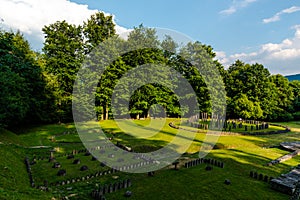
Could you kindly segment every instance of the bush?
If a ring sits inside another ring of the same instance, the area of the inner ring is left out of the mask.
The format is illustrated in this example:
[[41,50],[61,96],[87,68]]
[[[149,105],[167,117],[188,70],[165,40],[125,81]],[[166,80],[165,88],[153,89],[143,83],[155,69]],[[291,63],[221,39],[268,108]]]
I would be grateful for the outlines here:
[[294,115],[293,116],[295,121],[299,121],[300,119],[300,112],[296,112],[292,114]]
[[213,148],[214,149],[226,149],[226,146],[225,145],[220,143],[216,143]]
[[285,113],[280,115],[281,121],[292,121],[294,118],[292,114],[290,113]]
[[268,120],[271,121],[275,121],[280,122],[284,121],[288,122],[289,121],[293,121],[294,119],[294,118],[293,114],[292,114],[288,112],[283,112],[285,113],[275,113],[271,116],[269,116]]

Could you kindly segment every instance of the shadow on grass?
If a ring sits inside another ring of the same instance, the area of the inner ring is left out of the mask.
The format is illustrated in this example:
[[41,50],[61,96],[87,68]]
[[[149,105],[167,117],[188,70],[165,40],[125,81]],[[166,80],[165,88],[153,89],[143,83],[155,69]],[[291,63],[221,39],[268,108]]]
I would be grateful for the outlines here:
[[[191,138],[189,137],[187,137],[180,135],[177,134],[172,132],[162,130],[150,127],[145,127],[141,126],[142,128],[146,130],[164,134],[175,137],[179,137],[186,140],[191,140]],[[194,138],[193,141],[196,142],[202,143],[204,141],[199,140]],[[130,122],[128,122],[125,120],[124,122],[128,124],[129,126],[130,124]],[[166,123],[165,126],[169,126],[168,124],[170,123]],[[175,129],[173,129],[177,131],[179,130]],[[196,133],[194,133],[195,135],[196,137]],[[188,130],[187,133],[189,133]]]
[[[165,200],[182,199],[221,199],[225,200],[238,199],[249,199],[253,200],[270,199],[276,199],[281,200],[288,199],[289,196],[278,192],[271,189],[269,184],[265,182],[250,178],[249,173],[255,167],[250,163],[243,163],[238,161],[233,158],[225,158],[216,156],[213,153],[208,156],[221,160],[225,163],[225,168],[223,169],[214,166],[212,171],[205,171],[206,164],[201,164],[197,166],[186,169],[185,167],[178,170],[166,169],[157,171],[153,177],[148,177],[145,175],[129,175],[134,184],[130,189],[133,193],[132,199],[161,199]],[[106,198],[113,199],[126,199],[121,191],[116,193],[108,194]],[[267,175],[278,174],[275,172],[269,173],[261,171],[257,169],[258,172]],[[230,185],[223,184],[225,179],[229,179],[231,183]],[[248,157],[252,157],[252,155],[246,156],[245,154],[244,159]]]

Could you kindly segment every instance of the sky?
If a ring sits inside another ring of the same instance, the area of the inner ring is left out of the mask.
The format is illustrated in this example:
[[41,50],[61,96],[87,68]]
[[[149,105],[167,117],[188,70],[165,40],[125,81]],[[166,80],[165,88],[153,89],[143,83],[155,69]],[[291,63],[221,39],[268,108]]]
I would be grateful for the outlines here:
[[117,33],[121,33],[138,26],[142,24],[146,27],[157,27],[171,29],[182,33],[204,44],[211,45],[217,54],[217,58],[226,68],[238,59],[248,63],[261,63],[273,74],[279,73],[285,75],[300,73],[300,0],[188,0],[184,1],[172,0],[61,0],[0,0],[0,28],[6,30],[19,30],[30,43],[34,50],[40,51],[43,45],[44,36],[41,30],[44,26],[59,21],[65,20],[73,24],[81,24],[89,18],[91,14],[100,11],[113,15]]

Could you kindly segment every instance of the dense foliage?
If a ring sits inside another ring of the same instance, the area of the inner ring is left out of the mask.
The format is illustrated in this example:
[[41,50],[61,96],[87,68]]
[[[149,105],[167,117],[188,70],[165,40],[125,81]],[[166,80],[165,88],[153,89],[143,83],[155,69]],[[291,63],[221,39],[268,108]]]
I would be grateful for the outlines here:
[[0,104],[0,126],[5,126],[14,127],[21,124],[23,125],[29,122],[36,123],[52,120],[49,114],[52,111],[47,109],[51,108],[51,102],[48,100],[51,99],[51,92],[47,91],[45,79],[38,61],[38,55],[31,50],[28,43],[19,32],[16,33],[0,31],[0,97],[1,95]]
[[227,111],[228,117],[235,117],[233,118],[241,117],[247,119],[260,119],[272,121],[289,121],[297,118],[297,101],[299,94],[298,85],[299,87],[299,81],[288,82],[288,79],[281,75],[271,75],[267,69],[262,64],[246,64],[238,60],[228,68],[225,80],[228,102],[228,109]]
[[[183,99],[187,100],[190,98],[189,94],[179,97],[173,93],[176,88],[168,88],[160,84],[150,83],[139,88],[131,95],[118,96],[117,101],[129,100],[129,111],[132,118],[149,117],[149,109],[152,115],[160,113],[158,105],[162,107],[170,117],[180,117],[189,112],[206,112],[211,114],[212,103],[207,84],[216,84],[215,80],[206,80],[202,73],[193,65],[193,61],[200,62],[204,72],[210,72],[215,68],[224,80],[227,96],[227,118],[238,118],[267,120],[271,121],[300,119],[300,81],[290,81],[281,75],[271,75],[267,68],[260,64],[248,64],[238,60],[226,69],[216,60],[212,47],[199,42],[189,43],[180,48],[169,35],[163,41],[159,40],[154,29],[146,28],[142,26],[135,27],[126,40],[117,36],[112,16],[106,16],[102,13],[96,13],[80,26],[72,25],[65,21],[59,21],[44,27],[45,41],[42,54],[32,51],[28,43],[19,32],[15,33],[11,32],[0,31],[0,89],[1,94],[0,105],[0,126],[9,128],[24,124],[47,122],[63,122],[72,120],[72,98],[73,86],[77,73],[86,57],[92,53],[100,58],[104,58],[101,51],[96,51],[95,47],[113,37],[119,42],[110,49],[111,54],[116,53],[120,48],[127,49],[141,45],[136,41],[142,41],[143,45],[148,44],[152,48],[141,48],[127,53],[118,57],[113,63],[109,63],[105,71],[98,82],[95,95],[95,108],[98,119],[108,119],[113,117],[111,109],[113,91],[119,80],[128,71],[145,64],[158,64],[167,66],[175,70],[188,80],[197,95],[199,110],[191,111],[186,108],[180,107],[179,101]],[[166,79],[172,77],[171,81],[178,82],[178,77],[168,74],[164,74]],[[119,117],[125,116],[126,111],[122,110],[118,112]],[[97,66],[97,61],[90,60],[90,64]],[[186,61],[186,55],[191,55],[191,61]],[[123,90],[129,89],[124,86]]]

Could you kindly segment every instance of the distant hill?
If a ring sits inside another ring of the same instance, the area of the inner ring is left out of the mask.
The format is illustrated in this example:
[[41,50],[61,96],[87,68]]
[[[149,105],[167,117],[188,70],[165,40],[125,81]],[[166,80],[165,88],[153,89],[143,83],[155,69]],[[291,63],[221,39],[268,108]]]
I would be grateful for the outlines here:
[[298,80],[300,81],[300,74],[297,74],[293,75],[289,75],[284,77],[288,78],[289,81]]

